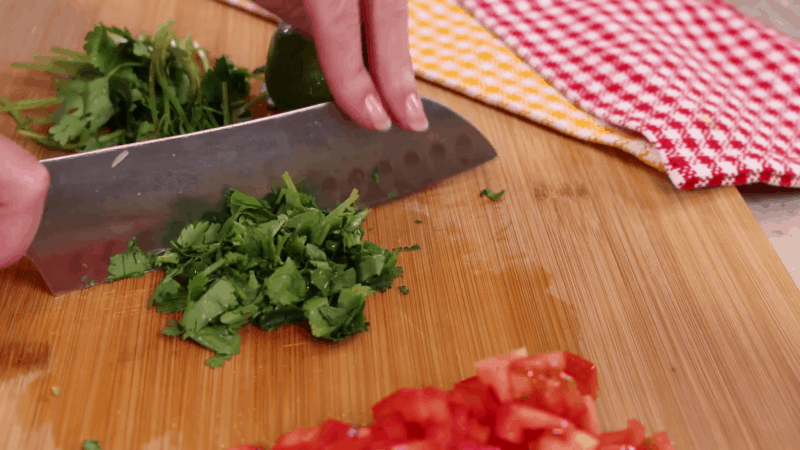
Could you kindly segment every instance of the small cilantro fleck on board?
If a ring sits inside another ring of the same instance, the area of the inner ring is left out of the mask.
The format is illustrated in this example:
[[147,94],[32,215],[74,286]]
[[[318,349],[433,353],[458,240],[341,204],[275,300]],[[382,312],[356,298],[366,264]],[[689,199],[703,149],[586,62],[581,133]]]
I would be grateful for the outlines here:
[[95,440],[85,440],[83,443],[83,450],[101,450],[100,446],[99,445],[99,441]]
[[421,224],[423,223],[422,220],[415,220],[416,225],[417,224]]
[[409,293],[409,289],[404,285],[401,285],[399,288],[400,292],[406,295]]
[[392,251],[395,253],[405,252],[419,250],[420,248],[419,244],[415,244],[410,247],[402,247],[394,248]]
[[480,196],[482,197],[485,196],[489,198],[494,201],[498,201],[502,195],[507,191],[503,190],[497,193],[495,193],[490,189],[485,189],[481,192]]
[[376,166],[370,175],[372,180],[376,183],[380,182],[379,181],[379,166]]
[[216,353],[205,364],[213,368],[221,366],[240,351],[239,328],[251,322],[267,332],[285,325],[308,321],[313,337],[337,342],[369,328],[364,313],[366,298],[377,291],[387,291],[403,270],[397,266],[397,254],[363,239],[363,222],[369,211],[357,209],[358,191],[354,189],[349,198],[330,212],[318,208],[313,197],[297,190],[288,174],[283,174],[284,186],[259,200],[232,188],[225,197],[225,213],[216,221],[196,221],[186,226],[168,250],[157,256],[141,252],[134,239],[129,243],[127,252],[112,257],[109,269],[113,280],[139,276],[153,268],[166,270],[165,276],[153,292],[149,304],[162,313],[182,312],[181,320],[171,320],[161,331],[166,336],[190,339]]

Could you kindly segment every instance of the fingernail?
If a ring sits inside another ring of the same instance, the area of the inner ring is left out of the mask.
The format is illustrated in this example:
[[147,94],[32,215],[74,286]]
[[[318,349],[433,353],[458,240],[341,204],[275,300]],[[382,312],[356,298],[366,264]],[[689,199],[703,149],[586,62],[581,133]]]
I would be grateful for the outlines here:
[[420,100],[417,94],[413,93],[407,97],[405,105],[406,111],[406,117],[415,131],[419,132],[427,130],[429,126],[428,121],[424,114]]
[[365,105],[375,127],[381,131],[387,131],[391,128],[392,122],[385,110],[378,101],[374,94],[369,94],[366,98]]

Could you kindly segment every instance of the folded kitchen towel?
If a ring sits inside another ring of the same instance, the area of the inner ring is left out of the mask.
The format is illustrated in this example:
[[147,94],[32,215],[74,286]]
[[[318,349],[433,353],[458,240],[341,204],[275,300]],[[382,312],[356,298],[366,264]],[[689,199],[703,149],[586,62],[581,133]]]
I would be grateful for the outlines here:
[[685,189],[759,182],[800,188],[800,43],[739,13],[720,0],[462,0],[465,7],[571,101],[613,125],[639,132],[657,147],[673,185]]
[[[613,127],[576,107],[535,72],[510,49],[452,0],[409,0],[409,37],[411,54],[415,72],[418,77],[482,102],[502,109],[581,140],[607,145],[628,152],[649,166],[664,172],[660,154],[655,146],[642,137]],[[220,0],[276,22],[276,17],[249,0]]]

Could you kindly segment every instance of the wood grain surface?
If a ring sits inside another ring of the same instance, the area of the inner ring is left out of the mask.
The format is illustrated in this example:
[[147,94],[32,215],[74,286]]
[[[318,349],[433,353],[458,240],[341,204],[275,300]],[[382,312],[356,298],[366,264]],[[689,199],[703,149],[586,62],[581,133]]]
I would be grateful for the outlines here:
[[[367,238],[385,247],[419,244],[421,251],[401,254],[407,297],[394,290],[370,297],[366,310],[371,330],[339,344],[316,343],[297,325],[266,333],[254,327],[244,329],[241,353],[219,370],[202,365],[211,353],[194,344],[162,336],[159,331],[170,318],[145,305],[161,276],[158,272],[54,298],[27,259],[0,272],[0,449],[78,449],[84,439],[98,439],[104,450],[147,449],[222,449],[243,443],[269,445],[282,433],[335,418],[363,426],[371,421],[370,405],[399,388],[429,386],[447,388],[474,374],[475,361],[524,346],[532,353],[569,349],[598,363],[601,393],[597,405],[601,429],[622,429],[629,418],[639,418],[650,432],[668,431],[679,449],[788,449],[800,446],[800,293],[735,187],[689,192],[676,191],[665,177],[617,151],[582,143],[421,81],[420,92],[455,109],[482,131],[498,150],[499,158],[471,172],[450,179],[434,189],[377,208],[366,222]],[[250,69],[262,65],[274,25],[211,0],[77,0],[67,3],[48,0],[0,0],[0,90],[13,100],[49,93],[49,78],[8,66],[57,45],[77,49],[94,21],[150,32],[167,18],[176,19],[175,30],[182,37],[189,33],[215,55],[223,53]],[[0,116],[0,132],[42,158],[53,154],[14,134],[12,119]],[[508,192],[497,204],[479,196],[484,187]]]

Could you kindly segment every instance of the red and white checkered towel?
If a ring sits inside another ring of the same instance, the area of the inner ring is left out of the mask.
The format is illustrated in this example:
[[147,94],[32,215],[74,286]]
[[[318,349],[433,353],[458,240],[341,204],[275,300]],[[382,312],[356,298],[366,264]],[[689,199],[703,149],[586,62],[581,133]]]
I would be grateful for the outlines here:
[[658,147],[674,186],[684,189],[762,182],[774,185],[800,187],[800,42],[741,15],[719,0],[461,0],[466,8],[571,101],[616,126],[637,131]]

